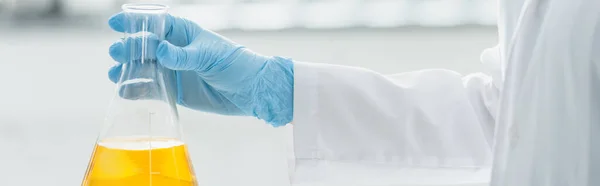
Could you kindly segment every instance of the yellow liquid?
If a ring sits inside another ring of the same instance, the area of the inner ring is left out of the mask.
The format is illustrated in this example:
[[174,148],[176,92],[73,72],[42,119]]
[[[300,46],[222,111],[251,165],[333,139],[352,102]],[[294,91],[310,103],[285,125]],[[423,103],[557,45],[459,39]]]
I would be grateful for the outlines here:
[[130,139],[114,139],[104,140],[96,144],[89,166],[82,184],[82,186],[197,186],[197,183],[191,162],[188,156],[187,149],[183,142],[173,139],[157,138],[159,139],[137,138]]

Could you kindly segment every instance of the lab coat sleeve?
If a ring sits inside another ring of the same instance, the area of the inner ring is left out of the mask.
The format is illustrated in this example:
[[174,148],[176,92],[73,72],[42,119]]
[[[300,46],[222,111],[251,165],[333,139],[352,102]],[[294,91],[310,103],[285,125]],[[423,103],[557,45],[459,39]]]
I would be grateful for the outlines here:
[[[314,63],[296,62],[295,67],[293,139],[294,160],[292,164],[292,182],[299,185],[340,184],[362,185],[417,184],[460,182],[486,182],[488,178],[488,169],[491,159],[491,140],[493,136],[493,115],[498,89],[493,83],[492,76],[479,73],[464,76],[454,71],[439,69],[423,70],[390,75],[384,75],[362,68]],[[449,174],[446,170],[459,170]]]

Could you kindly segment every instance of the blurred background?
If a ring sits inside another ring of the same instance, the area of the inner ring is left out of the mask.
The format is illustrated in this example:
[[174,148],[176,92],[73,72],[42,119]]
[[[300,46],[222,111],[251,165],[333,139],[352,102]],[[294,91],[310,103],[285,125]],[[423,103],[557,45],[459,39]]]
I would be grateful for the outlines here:
[[[114,64],[107,52],[111,43],[119,39],[122,35],[111,31],[105,21],[120,9],[121,4],[129,2],[158,2],[153,1],[101,0],[0,0],[0,133],[0,185],[15,186],[43,185],[47,186],[80,184],[97,136],[103,126],[103,120],[115,86],[107,79],[107,69]],[[185,17],[266,55],[286,56],[303,61],[360,66],[388,74],[428,68],[446,68],[465,74],[480,71],[479,58],[481,50],[496,45],[496,0],[174,0],[159,1],[170,5],[172,14]],[[250,185],[277,186],[288,185],[288,160],[291,156],[290,126],[274,129],[254,119],[217,116],[179,108],[181,121],[200,185]]]

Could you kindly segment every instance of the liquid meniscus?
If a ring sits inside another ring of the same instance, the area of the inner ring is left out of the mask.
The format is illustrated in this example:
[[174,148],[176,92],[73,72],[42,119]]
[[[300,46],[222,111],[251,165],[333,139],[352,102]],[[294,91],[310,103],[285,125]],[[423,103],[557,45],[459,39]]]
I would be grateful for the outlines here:
[[174,139],[162,138],[131,138],[129,139],[114,139],[102,140],[96,144],[82,186],[197,186],[197,183],[191,162],[188,155],[187,148],[183,142]]

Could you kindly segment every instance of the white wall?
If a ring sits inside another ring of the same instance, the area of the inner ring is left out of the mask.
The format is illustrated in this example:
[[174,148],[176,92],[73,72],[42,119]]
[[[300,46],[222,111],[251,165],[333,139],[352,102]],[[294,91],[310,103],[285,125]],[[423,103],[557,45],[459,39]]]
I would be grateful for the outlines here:
[[[55,2],[59,2],[61,14],[72,20],[84,17],[89,17],[103,22],[106,17],[120,10],[120,5],[124,3],[138,2],[151,3],[163,3],[170,6],[170,13],[190,19],[212,30],[230,29],[259,30],[271,30],[285,28],[340,28],[359,27],[392,28],[409,25],[434,26],[479,25],[496,25],[498,2],[494,0],[338,0],[263,0],[250,2],[246,0],[4,0],[0,0],[0,12],[6,11],[19,17],[40,18],[54,8]],[[4,17],[10,17],[4,14],[0,19]]]
[[[0,29],[0,150],[0,185],[20,186],[33,185],[80,185],[97,134],[102,127],[102,121],[114,87],[108,80],[106,71],[113,63],[107,54],[108,46],[121,35],[103,31],[40,27],[33,29]],[[298,60],[362,66],[386,73],[393,73],[426,68],[449,68],[464,73],[479,71],[478,61],[480,51],[495,44],[494,28],[457,28],[431,30],[419,29],[324,31],[298,31],[250,33],[228,32],[223,34],[257,51],[269,55],[285,55]],[[181,120],[190,149],[200,185],[249,185],[280,186],[286,184],[286,140],[288,136],[286,128],[272,129],[258,121],[246,118],[232,118],[210,115],[182,109]]]

